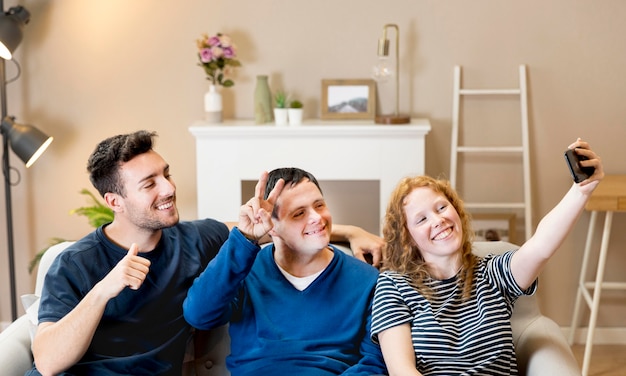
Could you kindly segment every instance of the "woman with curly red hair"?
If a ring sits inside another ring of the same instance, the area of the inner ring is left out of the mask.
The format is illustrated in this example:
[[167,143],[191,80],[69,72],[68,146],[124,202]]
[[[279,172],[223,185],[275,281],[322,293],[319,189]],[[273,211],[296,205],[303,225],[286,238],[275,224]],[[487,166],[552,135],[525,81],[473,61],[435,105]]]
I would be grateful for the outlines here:
[[559,203],[539,223],[536,233],[520,249],[480,258],[472,254],[473,235],[470,216],[465,210],[462,201],[448,182],[424,176],[404,178],[392,193],[385,217],[383,232],[385,242],[384,261],[377,284],[373,306],[372,339],[380,344],[390,375],[518,375],[510,321],[514,303],[519,296],[533,294],[537,287],[537,276],[570,231],[595,188],[604,175],[600,159],[589,147],[588,143],[579,139],[568,147],[588,159],[580,163],[584,167],[594,167],[595,171],[588,179],[574,184]]

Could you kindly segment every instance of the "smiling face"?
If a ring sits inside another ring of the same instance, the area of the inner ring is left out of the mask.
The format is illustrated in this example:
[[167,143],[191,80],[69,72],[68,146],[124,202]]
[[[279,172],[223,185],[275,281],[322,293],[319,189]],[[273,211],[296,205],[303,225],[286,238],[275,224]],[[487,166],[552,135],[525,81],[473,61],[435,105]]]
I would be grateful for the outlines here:
[[293,251],[306,253],[312,255],[326,248],[329,244],[332,225],[332,217],[321,192],[315,184],[306,178],[295,185],[288,185],[283,189],[276,202],[276,209],[277,218],[273,218],[274,226],[270,233],[277,246],[285,246]]
[[463,232],[460,218],[455,208],[445,196],[428,187],[420,187],[414,189],[406,198],[404,202],[404,208],[407,224],[407,229],[427,264],[438,264],[442,261],[457,260],[460,252],[463,240]]
[[175,194],[176,188],[169,171],[169,166],[159,154],[151,150],[145,153],[136,156],[129,161],[122,164],[119,171],[119,176],[124,188],[125,196],[117,195],[117,202],[116,219],[120,216],[130,225],[142,230],[155,231],[175,225],[179,220]]

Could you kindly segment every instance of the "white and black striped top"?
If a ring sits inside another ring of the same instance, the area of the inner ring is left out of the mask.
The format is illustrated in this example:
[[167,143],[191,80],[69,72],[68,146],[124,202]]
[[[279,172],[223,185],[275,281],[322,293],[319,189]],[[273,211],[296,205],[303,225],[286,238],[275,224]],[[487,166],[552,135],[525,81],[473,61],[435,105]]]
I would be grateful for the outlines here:
[[445,280],[430,280],[426,282],[433,290],[433,296],[430,302],[419,294],[406,275],[391,271],[381,273],[378,280],[373,304],[372,339],[378,344],[378,333],[395,326],[410,322],[417,369],[424,375],[518,375],[510,322],[514,302],[521,295],[535,293],[537,281],[526,291],[522,291],[514,281],[510,268],[510,261],[514,251],[510,251],[501,255],[489,255],[479,261],[475,269],[474,284],[469,300],[462,300],[462,290],[456,277]]

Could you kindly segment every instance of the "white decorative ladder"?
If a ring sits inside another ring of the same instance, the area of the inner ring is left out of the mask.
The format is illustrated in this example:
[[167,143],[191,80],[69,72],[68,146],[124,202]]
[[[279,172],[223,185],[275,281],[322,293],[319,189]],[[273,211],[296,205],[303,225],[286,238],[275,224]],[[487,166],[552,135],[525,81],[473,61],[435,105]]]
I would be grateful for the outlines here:
[[[512,89],[465,89],[461,87],[461,66],[454,66],[454,85],[451,157],[450,180],[452,187],[456,189],[456,183],[458,164],[458,154],[463,153],[478,153],[486,155],[493,153],[514,153],[521,154],[522,158],[523,180],[523,194],[524,198],[522,202],[489,202],[479,203],[465,202],[465,206],[469,209],[475,208],[480,209],[524,209],[525,235],[527,241],[532,236],[532,230],[530,176],[527,92],[526,65],[519,65],[519,87]],[[490,96],[515,96],[519,97],[521,116],[521,145],[483,146],[469,146],[459,145],[459,134],[460,102],[462,96],[477,96],[475,95]]]

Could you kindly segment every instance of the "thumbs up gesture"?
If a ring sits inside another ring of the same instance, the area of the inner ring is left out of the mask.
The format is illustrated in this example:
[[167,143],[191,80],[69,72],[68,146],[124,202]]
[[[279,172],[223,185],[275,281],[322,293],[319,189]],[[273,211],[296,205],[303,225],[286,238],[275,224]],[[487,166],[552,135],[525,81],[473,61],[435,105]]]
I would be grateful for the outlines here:
[[144,257],[138,256],[138,248],[137,244],[133,243],[127,253],[109,273],[105,277],[99,284],[102,284],[103,290],[109,299],[116,296],[127,286],[133,290],[139,289],[143,283],[149,271],[150,261]]

